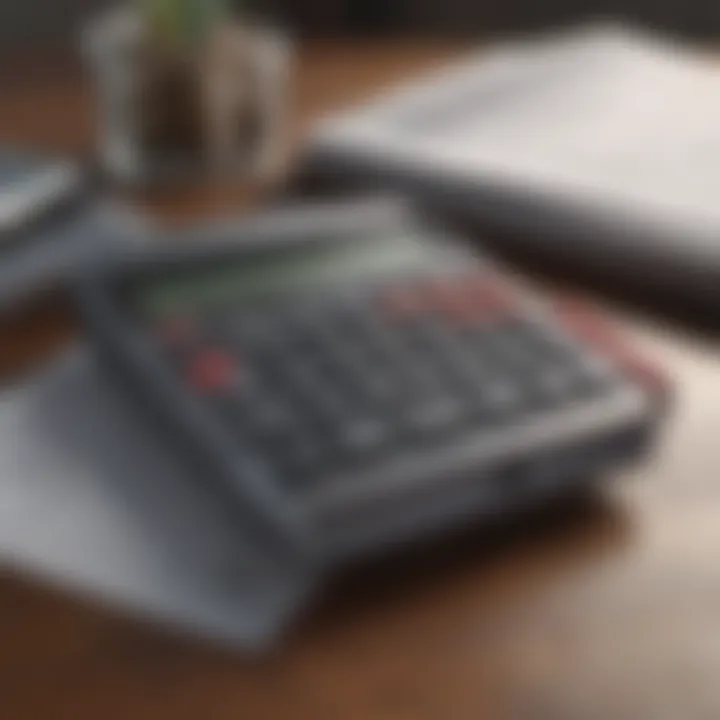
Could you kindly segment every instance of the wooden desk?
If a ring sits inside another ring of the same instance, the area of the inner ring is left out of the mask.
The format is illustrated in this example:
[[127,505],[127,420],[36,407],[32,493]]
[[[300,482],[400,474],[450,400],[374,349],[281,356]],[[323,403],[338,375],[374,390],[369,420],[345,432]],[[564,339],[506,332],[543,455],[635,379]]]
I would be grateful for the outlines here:
[[[531,529],[495,540],[490,551],[486,537],[465,537],[410,560],[359,574],[302,622],[283,648],[255,663],[126,620],[114,614],[7,575],[0,582],[0,717],[4,720],[159,720],[166,719],[319,720],[464,720],[642,720],[720,718],[720,435],[720,363],[714,342],[691,337],[649,321],[623,315],[630,331],[665,363],[681,389],[677,411],[655,463],[612,489],[604,506],[536,521]],[[91,130],[88,96],[72,68],[61,63],[4,66],[0,137],[89,154]],[[434,46],[323,46],[302,52],[297,81],[295,138],[318,113],[358,98],[381,85],[453,55],[459,49]],[[70,311],[50,300],[0,327],[0,371],[17,371],[49,353],[75,331]],[[256,196],[241,186],[188,191],[146,200],[149,206],[176,218],[230,208]]]

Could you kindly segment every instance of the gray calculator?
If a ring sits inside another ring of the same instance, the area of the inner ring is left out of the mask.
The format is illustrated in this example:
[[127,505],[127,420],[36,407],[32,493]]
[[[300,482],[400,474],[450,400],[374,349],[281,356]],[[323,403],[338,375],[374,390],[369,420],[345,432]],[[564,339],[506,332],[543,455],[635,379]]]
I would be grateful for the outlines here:
[[227,242],[198,237],[195,242],[132,253],[86,269],[77,285],[77,300],[101,360],[135,405],[150,410],[181,456],[198,465],[203,482],[253,517],[260,533],[299,556],[331,563],[366,555],[459,526],[481,523],[574,491],[599,476],[613,473],[645,457],[663,413],[662,393],[611,347],[582,338],[550,305],[518,285],[473,246],[430,227],[406,210],[352,205],[327,217],[319,211],[273,232],[245,230]]

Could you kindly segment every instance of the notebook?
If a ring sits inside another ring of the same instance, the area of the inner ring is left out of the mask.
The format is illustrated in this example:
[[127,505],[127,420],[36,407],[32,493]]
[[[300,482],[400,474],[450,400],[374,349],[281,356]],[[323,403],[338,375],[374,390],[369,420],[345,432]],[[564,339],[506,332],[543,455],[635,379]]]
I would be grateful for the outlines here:
[[70,159],[47,157],[35,153],[0,147],[0,312],[8,310],[57,285],[74,272],[79,264],[85,262],[117,245],[149,241],[150,222],[118,203],[100,197],[91,190],[81,167]]
[[384,94],[362,106],[322,120],[312,134],[303,158],[303,176],[356,186],[388,187],[414,194],[430,205],[504,235],[516,248],[629,277],[633,282],[660,285],[720,308],[720,96],[720,68],[703,55],[653,35],[618,26],[604,25],[498,45]]

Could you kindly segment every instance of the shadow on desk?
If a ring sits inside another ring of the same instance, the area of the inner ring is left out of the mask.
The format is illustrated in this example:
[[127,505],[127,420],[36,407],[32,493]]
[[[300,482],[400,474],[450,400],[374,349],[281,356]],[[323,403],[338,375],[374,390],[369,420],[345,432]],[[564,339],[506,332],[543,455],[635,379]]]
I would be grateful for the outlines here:
[[[306,621],[299,635],[337,630],[345,623],[360,621],[381,612],[402,613],[417,604],[431,606],[440,597],[449,598],[471,588],[484,613],[494,605],[502,609],[504,592],[516,591],[518,582],[526,584],[528,593],[562,582],[579,569],[586,572],[598,563],[626,548],[632,536],[632,525],[624,509],[598,486],[591,486],[574,495],[486,528],[460,531],[410,547],[401,547],[379,559],[357,564],[344,571],[337,579],[327,597]],[[502,575],[507,575],[509,583],[497,582]]]

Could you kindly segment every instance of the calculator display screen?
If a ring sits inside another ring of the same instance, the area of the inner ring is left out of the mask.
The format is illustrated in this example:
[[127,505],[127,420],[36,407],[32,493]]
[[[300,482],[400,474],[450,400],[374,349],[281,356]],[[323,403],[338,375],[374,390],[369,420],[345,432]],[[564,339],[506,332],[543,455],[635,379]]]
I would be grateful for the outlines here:
[[143,313],[152,315],[210,307],[278,292],[307,289],[332,284],[342,284],[368,276],[426,267],[432,263],[434,256],[430,247],[411,237],[399,236],[368,241],[364,239],[336,244],[326,243],[248,257],[223,266],[176,274],[170,277],[145,281],[134,292],[137,304]]

